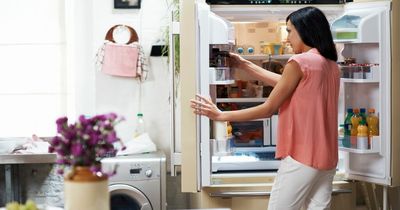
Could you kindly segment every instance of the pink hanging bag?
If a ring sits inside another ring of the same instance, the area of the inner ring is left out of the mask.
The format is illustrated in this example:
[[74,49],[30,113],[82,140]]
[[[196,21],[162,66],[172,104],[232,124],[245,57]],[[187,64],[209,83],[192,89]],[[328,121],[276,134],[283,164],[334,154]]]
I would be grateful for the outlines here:
[[111,28],[108,31],[105,38],[107,42],[104,44],[103,53],[104,53],[103,58],[101,70],[104,73],[115,76],[128,77],[137,77],[141,74],[138,71],[138,62],[139,50],[137,46],[131,43],[138,41],[138,36],[136,32],[133,28],[124,25],[130,32],[130,38],[128,42],[124,44],[115,43],[113,36],[113,32],[115,28],[123,25],[116,25]]

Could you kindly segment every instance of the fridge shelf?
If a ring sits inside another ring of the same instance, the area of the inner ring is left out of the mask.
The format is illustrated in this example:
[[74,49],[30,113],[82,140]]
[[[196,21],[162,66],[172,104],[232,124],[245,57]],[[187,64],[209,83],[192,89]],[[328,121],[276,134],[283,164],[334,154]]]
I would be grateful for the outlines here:
[[379,83],[380,81],[380,76],[379,65],[377,64],[357,64],[355,65],[340,65],[341,76],[341,80],[344,82],[355,83]]
[[218,103],[243,103],[260,102],[266,102],[264,101],[268,98],[217,98],[216,101]]
[[271,55],[271,59],[280,60],[288,60],[294,54],[284,54],[278,55],[260,54],[256,54],[252,55],[241,55],[241,57],[247,60],[268,60]]
[[332,33],[335,42],[342,42],[365,43],[379,43],[379,39],[380,31],[375,28],[376,25],[381,18],[380,11],[360,10],[362,11],[350,11],[335,20],[331,25]]
[[380,147],[381,141],[380,136],[373,136],[371,140],[371,148],[367,149],[362,149],[343,147],[345,146],[339,146],[339,150],[342,151],[353,153],[362,154],[379,154],[381,153],[381,149]]
[[209,68],[210,72],[210,84],[217,85],[223,85],[234,84],[235,82],[236,81],[232,78],[232,74],[231,71],[233,70],[228,67],[211,67]]
[[341,81],[348,83],[379,83],[379,80],[373,79],[355,79],[341,78]]

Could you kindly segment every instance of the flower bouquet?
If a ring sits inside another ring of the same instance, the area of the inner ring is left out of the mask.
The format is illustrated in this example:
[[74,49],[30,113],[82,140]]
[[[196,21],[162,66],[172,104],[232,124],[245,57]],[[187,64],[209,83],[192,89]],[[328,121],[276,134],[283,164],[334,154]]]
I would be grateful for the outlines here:
[[117,136],[114,126],[124,119],[113,113],[108,114],[99,115],[89,118],[82,115],[79,117],[78,121],[72,124],[68,124],[68,117],[60,117],[56,122],[58,135],[52,138],[50,143],[49,152],[55,152],[58,154],[57,159],[57,163],[61,165],[61,167],[57,172],[63,175],[65,166],[83,166],[90,167],[91,172],[97,172],[101,171],[101,164],[100,162],[101,158],[108,156],[115,156],[117,151],[114,147],[114,142],[119,142],[123,145],[121,140]]
[[112,172],[107,174],[101,171],[101,158],[109,156],[115,156],[117,151],[114,147],[114,142],[120,142],[124,150],[122,142],[117,136],[114,126],[124,119],[111,112],[110,114],[99,115],[89,118],[82,116],[73,124],[68,124],[68,117],[61,117],[56,122],[58,135],[52,138],[50,143],[49,152],[56,152],[58,156],[57,163],[62,166],[56,171],[63,175],[65,167],[72,167],[72,170],[64,178],[64,194],[65,198],[64,209],[69,210],[85,209],[86,210],[109,210],[110,202],[108,188],[108,175],[115,173],[116,169]]

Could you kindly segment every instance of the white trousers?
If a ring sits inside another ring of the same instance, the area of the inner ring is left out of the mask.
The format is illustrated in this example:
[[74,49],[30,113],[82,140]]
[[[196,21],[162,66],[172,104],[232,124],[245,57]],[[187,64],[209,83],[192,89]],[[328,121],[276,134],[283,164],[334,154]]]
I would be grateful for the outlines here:
[[298,162],[289,156],[282,160],[273,186],[268,206],[268,210],[300,210],[301,208],[309,210],[326,210],[330,209],[330,205],[332,189],[332,184],[336,169],[328,170],[318,170]]

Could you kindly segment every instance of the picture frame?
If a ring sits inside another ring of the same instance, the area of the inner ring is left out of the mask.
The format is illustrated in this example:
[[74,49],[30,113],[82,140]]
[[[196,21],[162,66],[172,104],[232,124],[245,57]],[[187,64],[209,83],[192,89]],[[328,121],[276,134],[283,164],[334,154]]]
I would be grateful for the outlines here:
[[114,0],[114,9],[140,9],[141,4],[141,0]]

